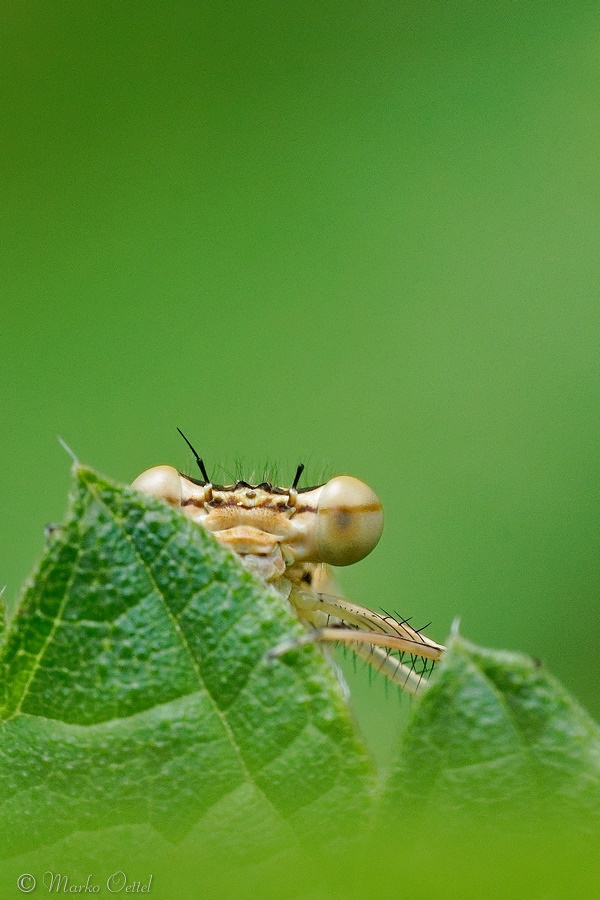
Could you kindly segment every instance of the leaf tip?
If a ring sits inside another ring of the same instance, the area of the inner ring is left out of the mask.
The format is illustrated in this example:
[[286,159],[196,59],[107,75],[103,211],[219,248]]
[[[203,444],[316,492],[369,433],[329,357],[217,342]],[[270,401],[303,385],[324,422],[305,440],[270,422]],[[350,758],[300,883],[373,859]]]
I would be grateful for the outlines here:
[[57,440],[61,446],[71,458],[75,466],[79,466],[79,461],[75,453],[62,438],[60,435],[57,435]]
[[458,639],[460,636],[460,617],[457,616],[453,619],[450,631],[450,639]]

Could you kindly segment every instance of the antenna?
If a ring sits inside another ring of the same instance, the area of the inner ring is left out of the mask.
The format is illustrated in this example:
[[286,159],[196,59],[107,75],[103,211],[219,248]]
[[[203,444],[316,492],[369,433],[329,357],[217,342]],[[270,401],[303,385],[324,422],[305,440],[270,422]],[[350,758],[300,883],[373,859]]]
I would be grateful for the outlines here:
[[292,486],[292,490],[296,489],[303,471],[305,467],[304,464],[300,463],[297,468],[296,474]]
[[181,430],[182,429],[177,428],[177,429],[181,436],[189,447],[194,455],[197,464],[206,483],[210,484],[211,482],[206,471],[203,460],[199,456],[197,452],[193,446]]

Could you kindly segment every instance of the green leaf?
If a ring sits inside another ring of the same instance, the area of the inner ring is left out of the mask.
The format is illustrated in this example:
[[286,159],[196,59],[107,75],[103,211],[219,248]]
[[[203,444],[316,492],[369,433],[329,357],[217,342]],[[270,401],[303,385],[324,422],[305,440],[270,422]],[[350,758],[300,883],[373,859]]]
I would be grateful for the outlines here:
[[600,728],[539,663],[520,654],[480,649],[454,634],[443,663],[410,720],[384,790],[383,821],[398,820],[401,811],[412,810],[422,814],[435,814],[448,824],[457,813],[476,814],[479,824],[486,818],[495,823],[507,816],[518,818],[562,817],[570,812],[584,824],[600,820]]
[[[185,878],[186,860],[194,860],[194,878],[211,878],[228,864],[230,848],[252,860],[310,844],[310,862],[299,852],[299,870],[318,873],[333,884],[358,885],[369,867],[375,886],[382,860],[399,859],[408,873],[421,831],[406,822],[426,823],[429,844],[435,838],[435,822],[443,824],[436,851],[440,859],[455,859],[455,846],[441,846],[459,811],[500,822],[524,812],[560,817],[571,808],[578,818],[597,822],[600,812],[600,730],[543,668],[522,656],[478,649],[455,636],[428,689],[415,701],[397,757],[380,794],[380,830],[369,832],[375,809],[372,765],[357,735],[334,671],[320,648],[310,643],[273,660],[268,652],[303,631],[282,600],[259,583],[205,531],[163,503],[111,483],[86,468],[76,466],[73,496],[66,524],[50,533],[47,549],[0,647],[0,846],[4,856],[33,852],[38,873],[49,867],[48,844],[54,844],[53,859],[67,858],[84,879],[92,856],[105,867],[123,851],[144,860],[146,873],[176,858]],[[342,851],[334,868],[328,842],[335,838],[357,837],[361,852]],[[14,873],[35,871],[27,856],[15,862]]]
[[335,674],[319,648],[310,645],[271,661],[266,653],[301,630],[281,598],[266,590],[210,535],[165,504],[105,480],[91,470],[76,465],[74,488],[66,524],[53,532],[34,579],[28,584],[0,655],[0,801],[2,808],[0,845],[6,855],[60,839],[80,830],[123,825],[147,826],[175,840],[204,824],[213,841],[234,824],[239,841],[290,841],[322,822],[323,829],[346,830],[368,807],[372,774],[369,759],[354,729]]

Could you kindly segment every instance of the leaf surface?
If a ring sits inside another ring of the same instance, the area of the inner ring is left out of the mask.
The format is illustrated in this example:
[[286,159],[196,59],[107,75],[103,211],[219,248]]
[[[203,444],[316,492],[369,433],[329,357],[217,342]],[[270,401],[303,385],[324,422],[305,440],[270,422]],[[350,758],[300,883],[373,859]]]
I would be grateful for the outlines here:
[[496,821],[503,817],[556,818],[572,813],[583,822],[600,822],[600,728],[540,663],[519,654],[478,648],[456,634],[452,637],[443,663],[415,711],[405,732],[384,791],[383,816],[398,819],[401,810],[427,811],[449,823],[455,814],[463,812]]
[[167,505],[105,480],[88,468],[77,466],[70,509],[65,525],[52,534],[37,572],[27,587],[1,652],[0,846],[8,853],[61,838],[78,830],[136,823],[177,840],[206,821],[212,833],[232,822],[241,805],[247,836],[272,837],[286,841],[321,822],[324,828],[344,828],[367,808],[372,775],[370,762],[350,718],[333,670],[318,647],[310,645],[271,661],[266,653],[301,630],[281,598],[263,588],[212,536]]

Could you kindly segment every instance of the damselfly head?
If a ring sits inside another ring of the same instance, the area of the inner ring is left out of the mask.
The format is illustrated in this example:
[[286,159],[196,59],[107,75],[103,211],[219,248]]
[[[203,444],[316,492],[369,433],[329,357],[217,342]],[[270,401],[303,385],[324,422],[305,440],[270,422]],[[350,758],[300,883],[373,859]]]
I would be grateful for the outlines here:
[[[338,595],[328,567],[349,565],[366,557],[378,543],[383,527],[383,511],[380,501],[370,487],[352,476],[338,476],[317,487],[299,487],[303,466],[299,464],[290,487],[279,487],[266,482],[254,485],[242,480],[226,485],[212,483],[202,459],[184,436],[196,459],[202,478],[198,480],[186,475],[169,465],[156,466],[142,473],[132,484],[140,491],[168,502],[214,535],[220,543],[237,554],[248,569],[277,590],[311,631],[315,640],[349,645],[393,681],[413,692],[419,691],[425,672],[415,673],[414,659],[438,660],[444,648],[425,637],[402,620],[376,613],[366,607],[351,603]],[[406,652],[414,662],[409,666],[403,661]]]
[[132,485],[147,494],[164,499],[172,505],[180,507],[185,514],[215,534],[220,541],[238,553],[253,553],[263,554],[266,544],[278,545],[287,567],[306,562],[346,566],[358,561],[370,553],[379,541],[383,526],[383,513],[381,504],[374,492],[364,483],[350,476],[337,476],[323,485],[306,489],[276,487],[266,483],[253,485],[241,480],[229,486],[198,482],[179,472],[173,466],[163,465],[144,471]]

